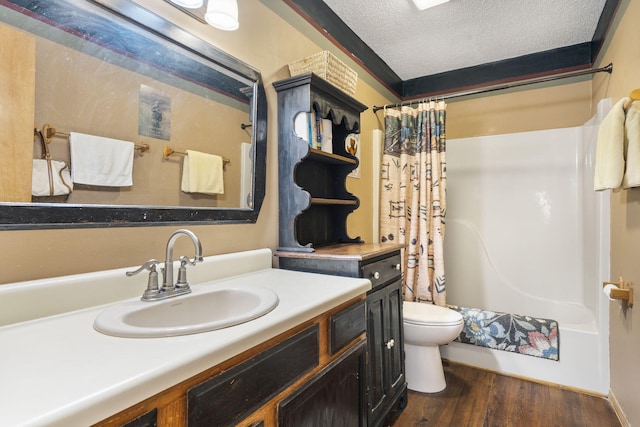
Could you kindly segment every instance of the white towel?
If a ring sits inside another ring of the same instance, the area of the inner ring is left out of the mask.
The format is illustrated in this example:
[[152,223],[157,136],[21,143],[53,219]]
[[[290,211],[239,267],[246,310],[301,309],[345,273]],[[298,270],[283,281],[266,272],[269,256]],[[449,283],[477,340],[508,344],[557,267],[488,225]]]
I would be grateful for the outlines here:
[[626,114],[625,125],[626,140],[625,151],[625,160],[626,158],[625,172],[623,180],[623,188],[640,187],[640,111],[632,106],[628,110]]
[[628,98],[624,98],[613,106],[600,125],[597,142],[595,165],[594,190],[619,189],[623,179],[625,166],[624,153],[625,125],[625,112],[623,107]]
[[223,160],[221,156],[216,155],[187,150],[183,165],[183,171],[181,188],[183,192],[190,193],[199,193],[212,195],[219,194],[224,194],[223,167]]
[[134,142],[125,141],[84,134],[72,132],[69,137],[71,162],[71,174],[73,182],[81,184],[101,186],[120,187],[133,185],[133,172]]

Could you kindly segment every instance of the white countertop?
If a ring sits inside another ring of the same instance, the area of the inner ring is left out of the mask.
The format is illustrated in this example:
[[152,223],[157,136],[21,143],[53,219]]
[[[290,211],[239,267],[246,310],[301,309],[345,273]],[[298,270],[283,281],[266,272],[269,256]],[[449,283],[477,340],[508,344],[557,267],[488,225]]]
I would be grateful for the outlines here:
[[371,285],[367,279],[347,278],[267,268],[197,285],[218,287],[256,285],[273,289],[281,300],[275,309],[258,319],[225,329],[185,336],[158,338],[121,338],[104,335],[92,329],[94,318],[108,305],[96,306],[0,327],[0,425],[4,427],[15,426],[83,426],[97,422],[263,342],[369,290]]

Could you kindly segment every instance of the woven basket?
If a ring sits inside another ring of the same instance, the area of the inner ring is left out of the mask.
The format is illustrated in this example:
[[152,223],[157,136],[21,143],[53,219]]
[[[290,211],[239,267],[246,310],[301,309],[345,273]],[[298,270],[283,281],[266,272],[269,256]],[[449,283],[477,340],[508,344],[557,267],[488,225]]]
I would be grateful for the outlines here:
[[290,75],[293,76],[308,72],[312,72],[352,96],[356,95],[355,94],[357,79],[357,73],[328,51],[322,51],[303,59],[289,64]]

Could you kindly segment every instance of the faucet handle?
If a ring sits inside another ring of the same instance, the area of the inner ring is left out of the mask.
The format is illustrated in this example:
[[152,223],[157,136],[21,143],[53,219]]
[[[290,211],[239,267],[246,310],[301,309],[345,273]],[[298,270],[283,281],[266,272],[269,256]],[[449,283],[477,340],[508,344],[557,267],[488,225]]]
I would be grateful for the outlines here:
[[128,276],[132,276],[141,272],[144,270],[149,270],[149,275],[148,280],[147,287],[143,294],[141,298],[144,301],[156,300],[160,292],[158,283],[158,279],[157,266],[159,262],[155,259],[151,259],[145,263],[135,271],[131,271],[124,273]]
[[145,270],[149,270],[151,272],[156,271],[156,267],[159,263],[159,261],[155,259],[152,259],[147,261],[143,264],[136,270],[134,271],[129,271],[124,274],[129,277],[135,275]]
[[186,270],[187,264],[195,265],[197,260],[191,261],[187,256],[182,256],[179,258],[180,262],[180,266],[178,272],[177,280],[175,286],[178,288],[188,288],[189,286],[187,279],[187,272]]

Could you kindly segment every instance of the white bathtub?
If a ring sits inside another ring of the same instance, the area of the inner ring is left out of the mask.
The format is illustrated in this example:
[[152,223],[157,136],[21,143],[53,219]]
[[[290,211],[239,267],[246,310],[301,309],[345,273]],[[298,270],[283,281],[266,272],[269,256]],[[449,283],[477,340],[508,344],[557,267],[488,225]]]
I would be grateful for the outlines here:
[[549,382],[606,395],[609,389],[608,326],[609,302],[601,291],[601,282],[609,279],[609,214],[608,193],[593,192],[593,159],[597,127],[586,125],[581,127],[485,137],[450,140],[447,146],[447,212],[445,246],[445,266],[448,304],[555,319],[559,323],[560,361],[554,361],[466,344],[454,343],[442,348],[442,356],[447,359],[504,373]]

